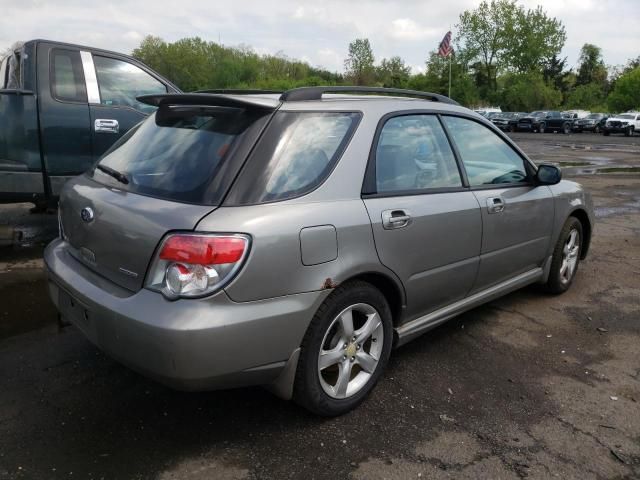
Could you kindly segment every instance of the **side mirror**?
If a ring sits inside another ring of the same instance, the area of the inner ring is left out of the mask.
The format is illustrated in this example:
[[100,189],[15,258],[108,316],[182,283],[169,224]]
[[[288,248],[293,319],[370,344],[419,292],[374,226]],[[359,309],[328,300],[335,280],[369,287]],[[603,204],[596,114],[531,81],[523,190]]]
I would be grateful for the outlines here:
[[557,184],[561,181],[562,177],[562,173],[560,168],[556,166],[548,164],[540,164],[538,168],[536,176],[537,183],[540,185],[553,185]]
[[549,119],[552,118],[551,115],[547,115],[546,114],[545,119]]

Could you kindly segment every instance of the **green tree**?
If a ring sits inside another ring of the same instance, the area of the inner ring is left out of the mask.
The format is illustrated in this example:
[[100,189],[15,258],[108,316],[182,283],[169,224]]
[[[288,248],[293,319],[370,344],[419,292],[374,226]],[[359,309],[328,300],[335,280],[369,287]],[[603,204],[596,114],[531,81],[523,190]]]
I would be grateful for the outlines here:
[[635,109],[640,109],[640,66],[620,76],[617,80],[614,89],[609,95],[607,101],[609,107],[611,111],[625,111]]
[[577,81],[579,85],[585,85],[593,83],[599,84],[603,88],[605,87],[607,79],[607,70],[603,62],[601,48],[593,44],[585,43],[582,48],[579,59],[579,64],[577,76]]
[[516,11],[515,20],[505,56],[508,66],[521,73],[539,71],[555,59],[562,49],[566,40],[566,32],[562,22],[547,15],[540,5],[535,9],[526,10],[520,6]]
[[585,85],[578,85],[567,97],[565,104],[568,108],[596,110],[602,110],[602,106],[605,102],[605,96],[601,85],[594,83],[590,83]]
[[356,39],[349,44],[349,51],[348,56],[344,63],[346,77],[356,85],[372,85],[375,80],[375,69],[374,65],[375,59],[369,40],[365,39]]
[[411,67],[407,66],[402,58],[398,56],[394,56],[389,59],[383,59],[377,70],[377,77],[384,87],[399,88],[405,87],[411,75]]
[[562,99],[562,95],[559,90],[545,82],[543,75],[537,72],[529,72],[531,73],[513,74],[508,74],[504,79],[504,88],[502,96],[503,100],[501,107],[514,111],[530,111],[542,109],[553,109],[558,107],[561,103]]
[[499,68],[505,64],[506,56],[511,44],[518,10],[514,0],[493,0],[489,3],[483,0],[476,9],[464,11],[459,18],[458,30],[459,42],[463,44],[470,56],[478,59],[484,70],[484,74],[490,88],[497,89],[497,73]]

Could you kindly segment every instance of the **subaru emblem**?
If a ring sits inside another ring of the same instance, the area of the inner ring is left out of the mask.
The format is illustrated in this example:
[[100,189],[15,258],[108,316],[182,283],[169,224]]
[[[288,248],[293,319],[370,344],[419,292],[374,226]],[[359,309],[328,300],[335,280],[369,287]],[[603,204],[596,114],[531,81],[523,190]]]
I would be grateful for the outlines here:
[[92,221],[94,218],[94,214],[93,210],[89,207],[86,207],[81,210],[80,215],[83,221],[88,223]]

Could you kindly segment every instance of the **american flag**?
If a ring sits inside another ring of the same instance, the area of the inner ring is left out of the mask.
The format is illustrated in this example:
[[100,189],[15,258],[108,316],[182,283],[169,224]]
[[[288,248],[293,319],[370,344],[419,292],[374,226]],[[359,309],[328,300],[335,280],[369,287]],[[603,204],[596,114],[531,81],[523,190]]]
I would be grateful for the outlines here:
[[453,51],[453,49],[451,45],[451,38],[452,34],[449,30],[440,43],[439,46],[438,54],[443,57],[446,57],[450,55]]

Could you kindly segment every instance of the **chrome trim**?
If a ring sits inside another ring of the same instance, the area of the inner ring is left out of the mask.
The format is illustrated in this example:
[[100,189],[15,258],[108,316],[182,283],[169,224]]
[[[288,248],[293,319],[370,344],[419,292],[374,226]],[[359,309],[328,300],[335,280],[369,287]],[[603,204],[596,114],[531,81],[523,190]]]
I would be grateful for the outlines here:
[[80,51],[86,86],[88,101],[91,104],[100,104],[101,100],[95,68],[91,53],[87,51]]
[[396,328],[396,332],[398,336],[397,346],[403,345],[414,338],[432,328],[466,311],[505,294],[535,282],[543,277],[543,268],[537,267],[468,297],[428,314],[418,318]]

